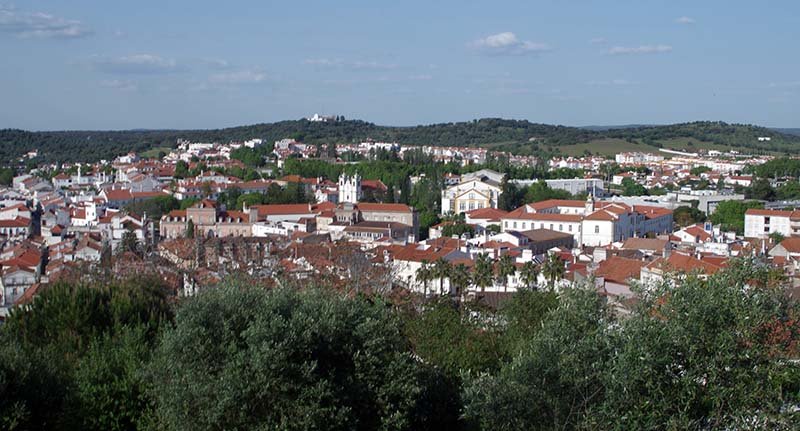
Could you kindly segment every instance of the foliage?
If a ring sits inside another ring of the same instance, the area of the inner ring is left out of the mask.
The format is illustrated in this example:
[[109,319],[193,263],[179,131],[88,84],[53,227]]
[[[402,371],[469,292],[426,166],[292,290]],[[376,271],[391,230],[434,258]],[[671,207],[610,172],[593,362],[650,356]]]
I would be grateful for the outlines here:
[[471,381],[464,393],[466,418],[479,429],[506,430],[527,430],[574,429],[586,419],[588,408],[604,396],[604,374],[611,351],[608,341],[609,325],[612,319],[593,289],[568,289],[561,296],[558,306],[547,313],[542,325],[524,345],[518,354],[495,375],[485,375]]
[[176,315],[175,327],[166,331],[151,370],[154,375],[154,389],[161,426],[167,429],[424,429],[428,425],[416,413],[423,394],[429,390],[424,366],[413,359],[396,319],[382,303],[345,297],[316,290],[297,292],[288,290],[266,291],[234,284],[202,293],[184,304]]
[[4,185],[7,186],[12,184],[14,176],[14,170],[10,168],[0,168],[0,185]]
[[162,326],[171,316],[164,286],[159,279],[141,278],[93,285],[57,283],[38,295],[31,304],[13,309],[5,324],[0,327],[0,423],[6,429],[131,429],[148,421],[150,399],[143,395],[147,384],[139,371],[147,360],[150,344]]
[[673,212],[673,216],[674,220],[679,226],[684,227],[696,224],[705,221],[706,218],[704,213],[698,209],[692,206],[678,206]]
[[622,191],[623,196],[642,196],[648,194],[647,189],[642,185],[630,178],[624,178],[621,183]]
[[746,198],[759,200],[770,201],[774,200],[776,197],[776,192],[767,179],[763,178],[759,178],[752,181],[752,182],[746,193]]
[[447,224],[442,227],[442,237],[451,237],[454,235],[460,237],[465,234],[468,234],[469,237],[474,237],[475,229],[471,225],[461,222],[457,222],[453,223]]
[[[771,277],[768,269],[740,260],[706,281],[693,277],[686,278],[675,288],[667,281],[645,296],[633,316],[625,321],[612,339],[617,346],[611,359],[612,363],[605,378],[606,400],[597,408],[598,428],[616,429],[790,429],[784,407],[799,400],[797,367],[783,361],[787,351],[784,337],[774,335],[786,329],[792,332],[797,310],[789,308],[783,293],[768,284]],[[796,412],[792,421],[796,425],[798,419]]]
[[129,204],[124,208],[128,211],[141,216],[147,215],[147,217],[153,220],[159,220],[161,216],[168,213],[173,210],[180,208],[181,202],[171,195],[165,195],[137,201]]
[[[582,143],[603,139],[623,139],[659,146],[661,141],[679,138],[690,138],[720,146],[744,149],[754,152],[783,152],[796,153],[800,137],[756,126],[715,122],[698,122],[659,126],[648,126],[602,130],[538,124],[522,120],[507,120],[493,117],[470,121],[406,127],[385,127],[362,121],[312,122],[304,120],[278,122],[212,130],[79,131],[32,132],[14,129],[0,130],[0,161],[10,163],[34,148],[39,150],[41,162],[91,162],[103,159],[108,160],[131,151],[141,153],[153,148],[173,148],[179,138],[197,142],[225,142],[261,138],[269,143],[289,137],[297,137],[310,144],[353,143],[369,137],[376,140],[403,144],[435,146],[485,146],[493,143],[495,149],[523,154],[546,153],[542,148]],[[770,136],[772,141],[761,142],[756,139],[760,136]],[[256,159],[241,155],[249,163],[257,163]],[[269,150],[269,144],[261,147]]]
[[525,190],[524,201],[526,203],[533,203],[551,199],[571,199],[572,195],[568,192],[564,190],[557,190],[550,188],[544,180],[537,181],[539,182],[534,183]]
[[736,232],[740,235],[744,233],[744,221],[746,209],[757,208],[763,208],[763,204],[753,201],[745,201],[729,200],[720,202],[716,207],[715,211],[709,216],[709,220],[715,224],[720,224],[723,230],[732,230]]
[[411,311],[405,317],[405,331],[415,353],[425,361],[439,367],[452,376],[458,376],[462,373],[475,373],[496,370],[503,354],[498,329],[486,321],[469,318],[474,306],[468,303],[463,305],[461,311],[449,297],[439,297],[427,303],[421,312]]

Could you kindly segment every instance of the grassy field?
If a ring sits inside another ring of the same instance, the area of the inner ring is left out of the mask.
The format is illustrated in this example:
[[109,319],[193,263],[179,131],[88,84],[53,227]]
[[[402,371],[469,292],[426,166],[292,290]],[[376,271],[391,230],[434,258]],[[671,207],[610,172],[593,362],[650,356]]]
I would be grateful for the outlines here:
[[169,153],[172,149],[169,147],[156,147],[148,150],[140,154],[140,157],[147,158],[154,158],[158,157],[159,152],[163,151],[165,153],[169,154]]
[[[619,139],[602,139],[584,143],[557,147],[563,154],[577,156],[581,155],[587,150],[594,154],[609,155],[613,155],[623,152],[650,152],[655,153],[659,152],[659,147],[644,144],[638,141],[634,143]],[[693,138],[674,138],[672,139],[662,140],[657,142],[665,149],[672,149],[682,151],[693,152],[699,150],[716,150],[727,151],[734,147],[716,145],[712,143],[700,141]]]
[[639,143],[633,143],[619,139],[601,139],[585,143],[555,147],[563,153],[567,155],[578,156],[583,154],[587,150],[593,154],[612,155],[623,152],[657,152],[659,148]]

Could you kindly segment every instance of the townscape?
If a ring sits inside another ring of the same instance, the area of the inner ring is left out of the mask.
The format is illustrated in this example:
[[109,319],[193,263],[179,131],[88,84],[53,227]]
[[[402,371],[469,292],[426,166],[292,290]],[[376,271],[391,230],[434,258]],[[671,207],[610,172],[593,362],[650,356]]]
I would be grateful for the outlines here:
[[0,0],[0,223],[0,431],[544,431],[671,430],[710,431],[800,430],[800,58],[800,1],[559,2],[530,0],[362,2],[187,1],[131,2]]
[[[468,147],[419,147],[365,140],[358,144],[308,145],[290,138],[271,143],[256,137],[245,142],[197,143],[179,140],[170,152],[147,158],[131,153],[107,161],[36,166],[15,176],[3,190],[0,217],[2,281],[0,316],[32,300],[45,285],[107,265],[162,274],[179,295],[192,295],[234,272],[341,282],[364,276],[363,288],[406,291],[418,294],[476,298],[496,306],[521,288],[555,288],[591,278],[599,294],[623,311],[635,297],[630,285],[658,280],[670,272],[712,274],[727,266],[730,258],[753,256],[793,278],[800,262],[800,245],[793,236],[800,232],[800,216],[792,211],[795,201],[777,201],[775,190],[797,189],[795,176],[757,175],[758,169],[784,162],[780,158],[713,151],[698,153],[665,150],[658,153],[619,153],[613,159],[601,156],[538,158]],[[391,166],[403,166],[411,175],[392,183]],[[314,177],[301,175],[316,170]]]

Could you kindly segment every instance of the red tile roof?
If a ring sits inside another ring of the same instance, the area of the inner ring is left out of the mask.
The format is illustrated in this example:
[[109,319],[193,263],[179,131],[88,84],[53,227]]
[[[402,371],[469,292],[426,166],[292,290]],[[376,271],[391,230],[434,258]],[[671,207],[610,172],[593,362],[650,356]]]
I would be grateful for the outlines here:
[[388,203],[358,203],[357,208],[362,211],[387,212],[412,212],[409,206],[404,204]]
[[639,279],[641,269],[646,263],[639,260],[625,258],[617,256],[613,256],[608,259],[601,262],[599,267],[594,273],[596,277],[602,277],[607,281],[625,284],[631,279]]

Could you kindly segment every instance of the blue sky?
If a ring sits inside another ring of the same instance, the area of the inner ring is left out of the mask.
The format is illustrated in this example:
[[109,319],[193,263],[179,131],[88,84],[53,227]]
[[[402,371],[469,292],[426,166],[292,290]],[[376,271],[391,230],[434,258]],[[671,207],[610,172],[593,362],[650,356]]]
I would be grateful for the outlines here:
[[23,0],[0,2],[0,126],[39,130],[152,128],[212,128],[300,118],[315,113],[336,114],[388,125],[411,125],[489,117],[503,117],[566,125],[665,123],[699,120],[718,120],[800,128],[800,2],[794,1],[571,0],[553,1],[407,1],[395,2],[341,0],[336,2],[208,1]]

